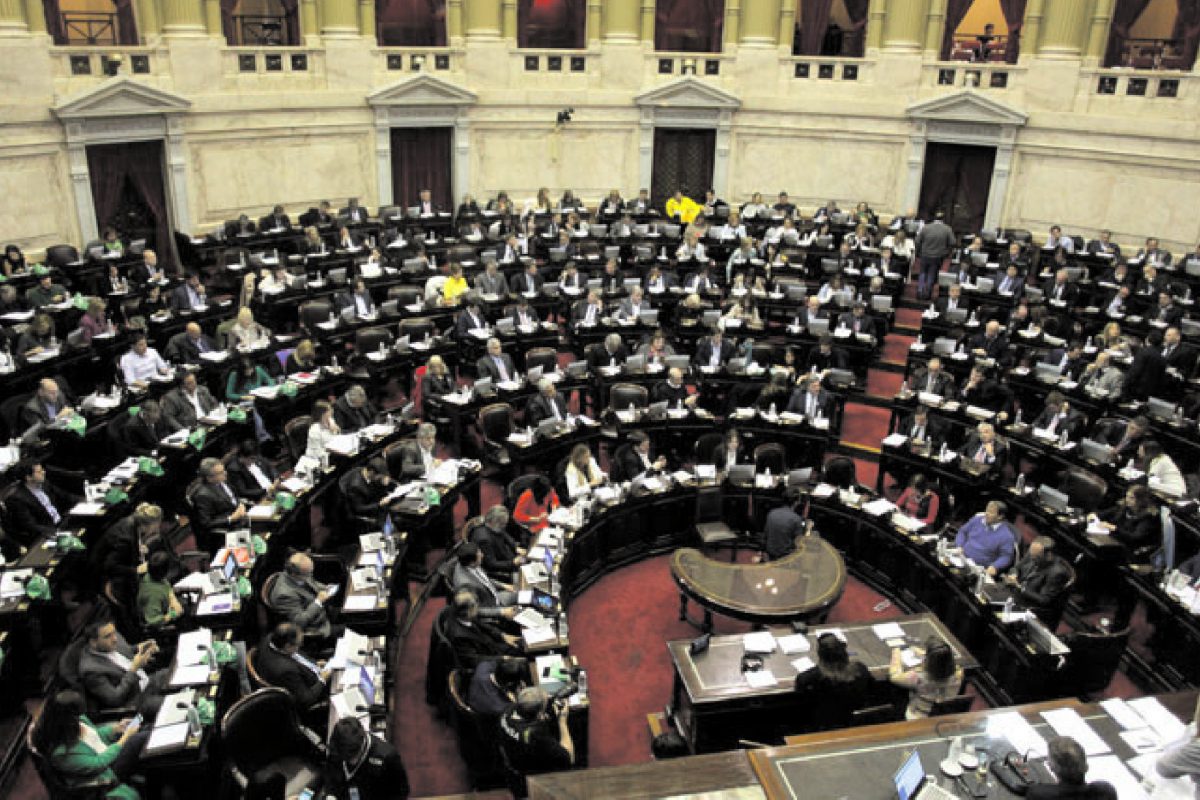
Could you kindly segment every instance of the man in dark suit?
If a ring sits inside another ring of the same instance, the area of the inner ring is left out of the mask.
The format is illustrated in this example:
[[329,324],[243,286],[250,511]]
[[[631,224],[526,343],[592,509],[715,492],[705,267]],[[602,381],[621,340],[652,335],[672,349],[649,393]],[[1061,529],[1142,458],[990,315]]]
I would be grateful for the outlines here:
[[143,402],[137,415],[126,423],[121,432],[122,441],[131,454],[138,455],[149,455],[158,448],[162,439],[180,428],[164,416],[157,401],[151,399]]
[[165,353],[167,360],[177,364],[200,364],[202,353],[216,353],[219,349],[213,339],[204,334],[199,324],[194,322],[189,322],[183,332],[174,335],[169,339]]
[[500,272],[496,262],[488,261],[484,271],[476,276],[473,289],[479,294],[493,295],[501,297],[506,293],[507,287],[504,277]]
[[227,481],[236,496],[250,502],[257,502],[274,494],[278,487],[280,479],[277,471],[271,463],[260,454],[256,443],[252,438],[242,441],[235,457],[231,459],[227,467]]
[[520,246],[520,238],[515,234],[510,234],[503,243],[498,244],[495,249],[497,260],[501,263],[511,263],[519,260],[522,254]]
[[190,312],[207,305],[207,297],[205,287],[201,284],[199,274],[194,272],[189,272],[184,283],[176,286],[172,293],[172,309],[177,312]]
[[436,213],[441,209],[433,203],[431,190],[427,189],[420,190],[418,200],[413,204],[417,209],[418,215],[431,215]]
[[1087,250],[1089,254],[1097,255],[1104,254],[1113,256],[1115,260],[1121,258],[1121,251],[1119,246],[1111,241],[1111,231],[1107,230],[1101,230],[1098,237],[1088,242],[1087,246]]
[[375,316],[377,312],[375,303],[363,277],[356,277],[350,287],[345,291],[338,294],[336,300],[339,310],[352,309],[356,319],[369,319]]
[[1069,274],[1066,269],[1059,269],[1052,280],[1044,286],[1043,292],[1046,300],[1053,305],[1069,308],[1073,308],[1078,297],[1078,287],[1069,280]]
[[1137,351],[1126,373],[1122,388],[1122,399],[1127,402],[1131,400],[1144,400],[1158,395],[1166,374],[1166,363],[1161,354],[1163,334],[1153,329],[1147,336],[1145,344]]
[[334,402],[334,419],[342,433],[352,433],[363,429],[373,424],[378,414],[376,408],[371,404],[363,387],[357,384],[352,386],[340,397]]
[[1169,326],[1178,326],[1184,315],[1184,309],[1174,301],[1172,294],[1168,291],[1159,291],[1157,298],[1157,306],[1148,317],[1153,321],[1163,323]]
[[1181,376],[1186,378],[1190,373],[1195,361],[1195,354],[1187,345],[1182,344],[1182,334],[1180,328],[1172,326],[1164,332],[1161,353],[1163,359],[1168,369],[1176,371]]
[[1054,545],[1053,539],[1045,536],[1037,536],[1031,543],[1027,553],[1017,564],[1015,572],[1006,575],[1004,581],[1014,589],[1014,598],[1019,604],[1028,608],[1044,623],[1053,627],[1057,624],[1061,615],[1063,596],[1071,576],[1071,570],[1065,561],[1052,552]]
[[829,419],[832,408],[832,397],[822,388],[820,378],[811,375],[804,378],[802,384],[793,391],[786,410],[791,413],[804,415],[809,420],[820,418]]
[[814,320],[830,320],[829,313],[822,309],[820,301],[816,294],[808,297],[805,307],[801,309],[798,313],[794,323],[798,327],[807,329],[810,323]]
[[928,444],[932,448],[940,447],[945,438],[946,425],[942,420],[931,414],[929,408],[923,405],[918,405],[914,410],[913,414],[905,418],[896,429],[897,433],[908,437],[909,443],[918,446]]
[[331,671],[300,654],[304,638],[303,631],[294,623],[284,622],[275,626],[262,642],[255,652],[254,669],[265,684],[284,689],[290,695],[298,711],[304,712],[328,699],[329,689],[327,682]]
[[146,717],[151,710],[157,714],[157,707],[161,702],[161,691],[166,677],[166,673],[150,674],[145,670],[159,650],[158,645],[152,640],[143,641],[135,648],[129,645],[111,621],[95,621],[85,628],[86,645],[81,652],[78,667],[78,675],[87,695],[99,710],[137,706]]
[[436,426],[430,423],[425,423],[419,426],[414,440],[405,442],[403,446],[397,449],[399,454],[399,464],[394,461],[389,465],[389,472],[402,481],[410,481],[423,478],[441,463],[436,456]]
[[654,294],[662,293],[674,287],[678,286],[678,278],[674,273],[668,270],[663,270],[656,264],[651,266],[644,282],[644,287],[645,291]]
[[1167,266],[1171,264],[1172,260],[1172,256],[1170,252],[1160,248],[1158,238],[1151,237],[1146,240],[1145,246],[1139,250],[1137,254],[1133,260],[1140,262],[1144,265],[1151,264],[1158,266]]
[[955,383],[953,377],[943,369],[941,358],[935,356],[929,360],[926,367],[915,370],[913,374],[911,386],[914,392],[926,392],[938,395],[945,399],[951,399],[955,394]]
[[699,394],[689,393],[688,389],[684,382],[683,369],[676,367],[671,367],[668,372],[667,380],[655,386],[653,392],[653,398],[655,402],[667,402],[669,408],[694,407],[698,400]]
[[339,210],[339,217],[343,219],[350,224],[361,224],[369,221],[369,214],[366,208],[360,206],[357,198],[352,197],[348,199],[348,206]]
[[538,393],[530,398],[526,406],[525,413],[526,424],[531,427],[537,426],[541,422],[548,419],[566,420],[568,411],[565,399],[558,393],[554,382],[544,376],[538,383]]
[[1018,298],[1023,294],[1025,283],[1024,279],[1019,272],[1019,268],[1015,265],[1010,265],[1006,268],[1004,277],[999,279],[995,285],[995,290],[997,294],[1006,297]]
[[285,213],[282,205],[275,205],[271,213],[262,217],[259,224],[260,230],[266,231],[290,228],[291,224],[288,215]]
[[201,461],[199,472],[202,482],[190,497],[195,513],[193,523],[199,538],[209,538],[213,531],[228,527],[244,519],[247,513],[247,507],[238,500],[236,495],[226,481],[226,470],[221,461],[215,458],[206,458]]
[[1083,352],[1083,344],[1078,341],[1073,341],[1066,347],[1051,348],[1046,354],[1042,363],[1053,365],[1059,368],[1060,373],[1072,380],[1077,381],[1087,366],[1087,361]]
[[831,334],[826,333],[821,335],[818,341],[818,347],[810,351],[804,365],[805,370],[815,369],[819,374],[831,369],[838,369],[845,370],[849,369],[849,359],[845,349],[834,346],[834,340]]
[[638,322],[641,312],[651,310],[650,304],[645,301],[644,292],[641,286],[635,286],[631,289],[629,297],[621,301],[615,315],[618,320]]
[[1007,338],[1003,335],[1000,322],[994,319],[986,323],[984,330],[972,337],[970,347],[975,355],[995,360],[1000,361],[1004,355],[1008,344]]
[[45,378],[39,382],[38,390],[21,408],[19,416],[20,420],[20,429],[23,433],[38,424],[49,425],[60,419],[67,419],[75,413],[68,399],[53,379]]
[[1098,437],[1113,448],[1113,463],[1120,463],[1135,457],[1150,428],[1150,422],[1146,417],[1138,415],[1127,422],[1117,421],[1107,425],[1098,433]]
[[1004,410],[1008,397],[998,381],[982,366],[976,364],[972,368],[967,381],[961,388],[959,392],[959,399],[965,403],[998,412]]
[[508,532],[509,512],[503,505],[494,505],[488,509],[481,524],[477,525],[469,534],[469,540],[477,545],[481,553],[483,569],[494,579],[505,582],[511,582],[514,571],[522,564],[526,562],[525,551]]
[[489,325],[481,310],[480,297],[473,292],[466,294],[463,312],[459,313],[455,325],[456,338],[461,342],[472,341],[470,331],[478,329],[488,329]]
[[159,264],[156,252],[147,248],[142,254],[142,261],[130,267],[129,274],[130,280],[139,287],[144,286],[151,281],[165,280],[165,273],[163,267]]
[[1065,432],[1069,440],[1075,440],[1082,431],[1086,422],[1084,415],[1072,407],[1069,401],[1059,391],[1051,391],[1047,397],[1044,409],[1033,422],[1033,427],[1060,436]]
[[589,370],[593,375],[599,375],[602,367],[618,367],[623,365],[627,359],[628,353],[620,335],[616,333],[609,333],[602,344],[589,350],[587,359]]
[[195,373],[187,372],[181,378],[178,386],[164,395],[161,404],[162,417],[176,430],[195,427],[200,419],[217,407],[218,402],[207,388],[199,385]]
[[19,482],[6,502],[12,527],[7,533],[24,548],[32,547],[40,538],[53,536],[62,526],[68,514],[79,498],[60,489],[47,482],[45,469],[41,463],[20,464],[14,469]]
[[664,455],[652,455],[651,439],[644,432],[635,431],[630,436],[628,441],[616,449],[613,460],[612,477],[614,481],[626,481],[642,475],[659,474],[667,468],[668,460]]
[[314,580],[313,575],[314,564],[311,557],[303,553],[295,553],[287,561],[283,572],[277,574],[268,598],[271,605],[285,620],[294,624],[303,631],[309,651],[316,651],[324,648],[332,640],[340,636],[345,626],[335,626],[331,623],[327,603],[334,593],[329,587]]
[[457,661],[462,667],[473,670],[482,661],[508,655],[519,655],[519,638],[504,633],[480,617],[480,603],[470,588],[462,588],[455,592],[452,605],[447,607],[446,616],[443,620],[443,631],[453,650]]
[[587,296],[573,305],[571,315],[572,323],[589,325],[599,323],[604,314],[604,309],[601,294],[598,290],[593,289],[588,291]]
[[975,463],[982,467],[989,467],[994,470],[1004,463],[1007,452],[1007,446],[996,437],[994,426],[990,423],[982,422],[959,449],[958,454],[964,459]]
[[855,302],[850,312],[844,312],[839,319],[839,327],[844,327],[850,330],[855,334],[875,337],[876,333],[875,320],[866,314],[866,305],[861,302]]
[[479,378],[489,378],[495,383],[514,380],[518,377],[512,357],[502,351],[501,342],[496,338],[490,338],[487,343],[487,353],[476,361],[476,370]]
[[604,293],[613,294],[623,291],[624,285],[624,272],[619,268],[617,260],[611,258],[606,261],[605,267],[598,277],[601,279],[601,288]]
[[391,480],[386,463],[382,458],[373,458],[354,471],[348,474],[341,485],[345,502],[352,516],[382,521],[384,505],[383,501],[389,491]]
[[512,294],[517,295],[535,295],[541,292],[544,282],[538,271],[537,263],[530,262],[522,272],[513,275],[509,287]]
[[513,323],[521,328],[526,328],[537,325],[540,320],[537,310],[529,304],[529,297],[523,294],[518,296],[515,304],[510,311],[510,318]]
[[711,368],[718,369],[724,366],[734,354],[734,345],[724,337],[723,332],[718,328],[699,343],[693,361],[700,368]]
[[479,602],[479,616],[486,618],[511,618],[518,610],[518,595],[510,584],[493,580],[481,567],[481,553],[479,548],[474,542],[464,542],[458,549],[450,578],[451,587],[456,592],[463,589],[471,591]]
[[939,297],[935,304],[935,308],[938,313],[942,315],[949,311],[960,310],[969,310],[970,306],[969,301],[962,297],[962,288],[960,284],[954,284],[949,287],[945,295]]

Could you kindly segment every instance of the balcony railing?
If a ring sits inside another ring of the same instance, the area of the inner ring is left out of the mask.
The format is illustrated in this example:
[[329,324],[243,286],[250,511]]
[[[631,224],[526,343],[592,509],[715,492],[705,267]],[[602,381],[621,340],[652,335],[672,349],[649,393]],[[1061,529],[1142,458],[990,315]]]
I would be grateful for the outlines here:
[[1120,53],[1120,62],[1117,66],[1148,70],[1189,70],[1192,65],[1185,62],[1181,40],[1170,39],[1129,38],[1123,40]]
[[63,27],[68,45],[116,45],[119,40],[116,13],[73,11],[61,12]]
[[1006,63],[1009,39],[1007,35],[994,35],[985,42],[981,41],[983,34],[954,35],[950,51],[945,60],[956,61]]
[[229,42],[229,46],[296,46],[300,42],[293,42],[289,34],[288,17],[284,15],[233,15],[233,30],[235,41]]

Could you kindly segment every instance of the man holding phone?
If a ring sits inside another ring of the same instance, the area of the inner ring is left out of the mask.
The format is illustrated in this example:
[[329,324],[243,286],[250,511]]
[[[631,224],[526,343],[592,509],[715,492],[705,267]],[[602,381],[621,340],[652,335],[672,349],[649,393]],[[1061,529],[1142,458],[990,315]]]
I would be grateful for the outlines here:
[[332,642],[341,636],[345,626],[334,625],[331,621],[328,609],[328,602],[339,593],[340,586],[322,584],[313,579],[314,564],[311,557],[303,553],[296,553],[288,559],[283,573],[278,574],[269,593],[269,603],[285,619],[300,628],[304,635],[305,652],[318,652],[329,647]]
[[78,674],[87,694],[100,710],[136,706],[147,716],[156,713],[167,677],[166,671],[150,675],[146,668],[159,651],[158,645],[152,640],[143,641],[135,647],[128,644],[111,622],[96,622],[87,626],[85,633],[87,643],[80,655]]

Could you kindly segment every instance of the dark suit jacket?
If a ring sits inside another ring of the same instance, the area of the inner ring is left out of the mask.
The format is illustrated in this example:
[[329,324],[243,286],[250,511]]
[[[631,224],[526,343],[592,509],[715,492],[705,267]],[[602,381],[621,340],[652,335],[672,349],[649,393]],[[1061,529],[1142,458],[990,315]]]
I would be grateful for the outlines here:
[[[1075,283],[1068,281],[1064,286],[1062,290],[1062,300],[1066,303],[1067,307],[1073,307],[1078,297],[1079,290]],[[1044,284],[1043,290],[1045,299],[1048,303],[1055,298],[1056,285],[1053,279]]]
[[1157,321],[1164,322],[1170,326],[1178,326],[1184,315],[1184,309],[1175,303],[1171,303],[1166,307],[1157,306],[1147,315],[1149,319]]
[[989,342],[985,332],[981,332],[972,337],[969,345],[970,349],[983,349],[987,357],[999,361],[1004,354],[1008,344],[1007,339],[1002,332],[995,337]]
[[495,531],[483,523],[474,528],[470,534],[470,540],[478,545],[482,559],[481,566],[491,576],[504,582],[511,582],[515,564],[517,543],[506,530]]
[[[531,305],[526,305],[525,312],[533,324],[539,322],[540,318],[536,309]],[[518,307],[514,306],[511,311],[509,317],[513,323],[519,325],[521,324],[520,313]]]
[[1173,352],[1167,354],[1165,345],[1160,351],[1167,367],[1176,369],[1186,378],[1189,374],[1195,361],[1195,354],[1189,346],[1182,344],[1175,345]]
[[598,375],[600,367],[607,367],[611,365],[619,366],[624,364],[628,356],[627,350],[623,342],[614,353],[609,353],[602,342],[596,347],[589,351],[587,359],[589,370],[593,375]]
[[469,331],[476,328],[486,328],[488,325],[486,317],[480,312],[477,318],[477,322],[472,320],[471,314],[468,310],[464,309],[458,316],[456,321],[455,328],[456,335],[460,342],[469,341],[473,341],[473,337],[471,337]]
[[[876,329],[875,320],[869,314],[865,314],[860,318],[858,318],[859,328],[858,333],[876,336]],[[844,326],[853,331],[856,319],[853,312],[844,312],[839,318],[839,326]]]
[[655,402],[659,402],[666,401],[673,408],[687,400],[689,394],[686,383],[682,383],[677,387],[672,386],[668,381],[663,381],[655,386],[653,390],[653,398]]
[[[1023,294],[1025,283],[1024,278],[1020,275],[1012,278],[1011,284],[1008,288],[1008,294],[1014,298],[1018,298]],[[1001,291],[1004,283],[1008,276],[1004,274],[996,275],[994,290],[999,294]]]
[[[21,407],[19,416],[21,432],[25,431],[37,424],[50,425],[54,420],[47,412],[47,410],[36,393]],[[60,393],[58,406],[59,410],[68,405]]]
[[[1069,439],[1075,439],[1081,431],[1086,421],[1084,415],[1073,408],[1068,411],[1066,419],[1059,422],[1056,428],[1056,433],[1061,435],[1062,431],[1067,430]],[[1058,413],[1057,409],[1045,408],[1033,422],[1033,427],[1041,429],[1046,428]]]
[[1122,391],[1122,398],[1144,400],[1148,397],[1157,396],[1163,383],[1166,367],[1166,363],[1157,348],[1147,345],[1139,349],[1126,373]]
[[[934,446],[939,446],[944,439],[947,426],[945,422],[931,414],[927,417],[924,435],[925,440]],[[912,439],[916,420],[914,415],[910,415],[900,423],[895,431]]]
[[121,431],[123,443],[130,452],[136,455],[148,455],[158,447],[161,439],[179,429],[179,426],[172,422],[164,414],[154,426],[149,425],[141,418],[131,418]]
[[[523,271],[513,275],[509,282],[510,291],[514,294],[522,294],[528,291],[527,281],[529,273]],[[534,292],[540,292],[544,284],[544,279],[539,275],[534,275]]]
[[[257,502],[265,497],[266,491],[255,479],[247,466],[243,464],[240,458],[232,458],[226,466],[227,472],[227,483],[238,497]],[[277,472],[268,460],[260,456],[255,459],[255,463],[269,480],[274,481],[278,476]]]
[[228,497],[223,489],[216,485],[205,482],[200,485],[192,495],[192,502],[196,517],[195,522],[203,532],[207,533],[220,528],[228,524],[228,516],[236,510],[237,504]]
[[339,210],[339,217],[344,218],[351,223],[365,223],[370,219],[369,212],[366,208],[360,205],[356,209],[352,209],[348,206],[344,207]]
[[259,225],[259,229],[265,231],[277,228],[289,228],[291,225],[290,220],[287,214],[282,214],[277,217],[271,213],[260,218]]
[[[461,665],[472,670],[482,661],[504,655],[509,652],[509,647],[504,641],[499,630],[479,617],[469,625],[449,614],[443,631],[444,632]],[[453,612],[449,607],[447,611]]]
[[[710,338],[706,338],[698,344],[695,356],[693,362],[698,366],[702,367],[710,364],[713,354],[713,343]],[[724,366],[734,355],[735,348],[732,342],[723,337],[720,346],[720,363]]]
[[352,407],[343,393],[334,403],[334,418],[341,431],[347,433],[354,432],[369,426],[373,423],[377,415],[377,411],[369,401],[359,408]]
[[[939,297],[935,302],[935,310],[940,314],[944,314],[949,308],[949,296]],[[969,311],[972,307],[972,304],[968,298],[964,297],[958,297],[956,308]]]
[[[8,532],[11,537],[27,546],[41,536],[51,536],[57,530],[50,515],[24,483],[20,483],[9,497],[6,503],[12,527]],[[59,514],[62,522],[78,498],[57,488],[47,481],[42,487],[48,498]]]
[[[89,647],[85,646],[81,652],[78,670],[80,679],[88,696],[93,699],[99,709],[106,709],[133,706],[142,692],[137,673],[121,668],[110,660],[106,655],[95,652]],[[136,652],[118,631],[117,651],[131,660]]]
[[386,495],[388,491],[387,487],[378,483],[368,483],[362,473],[361,469],[356,469],[347,476],[343,486],[344,498],[350,511],[355,516],[377,519],[380,515],[380,508],[379,503]]
[[117,597],[130,601],[134,600],[139,579],[137,568],[141,560],[138,534],[132,515],[117,522],[108,529],[97,543],[92,563],[99,571],[102,580],[111,581]]
[[[808,402],[805,396],[808,392],[806,388],[802,386],[796,388],[792,393],[786,410],[791,413],[802,414],[806,413]],[[822,388],[817,394],[817,401],[822,417],[829,418],[832,410],[832,396]]]
[[400,756],[391,743],[371,735],[369,748],[362,762],[349,778],[341,765],[330,759],[326,766],[322,793],[343,800],[348,800],[352,795],[351,787],[356,790],[359,800],[403,800],[409,797],[410,789],[409,780]]
[[[171,306],[174,311],[191,311],[192,306],[189,297],[187,283],[176,286],[172,291],[171,298]],[[206,303],[208,295],[204,295]]]
[[505,294],[507,287],[503,274],[498,272],[494,275],[490,275],[486,272],[478,274],[475,278],[474,283],[475,290],[481,294],[489,294],[502,296]]
[[287,655],[277,651],[264,639],[255,652],[254,666],[258,674],[265,683],[286,690],[299,710],[305,710],[321,702],[328,695],[328,686],[312,671]]
[[303,581],[294,579],[284,572],[276,579],[269,599],[272,604],[286,620],[300,627],[307,636],[311,635],[319,637],[328,636],[330,632],[330,625],[328,613],[324,606],[314,603],[319,591],[314,581]]
[[406,442],[394,452],[398,453],[399,464],[396,463],[396,456],[389,461],[389,471],[393,476],[405,481],[408,481],[421,478],[425,473],[424,461],[420,451],[420,445],[414,440]]
[[[166,347],[165,356],[167,360],[177,363],[197,364],[200,360],[200,350],[197,343],[190,338],[185,331],[171,337]],[[209,352],[217,352],[219,349],[212,338],[202,334],[201,339],[205,344]]]
[[[959,450],[959,454],[965,458],[974,461],[975,456],[981,446],[981,442],[977,433],[973,432]],[[994,440],[994,458],[991,463],[996,466],[1002,465],[1006,457],[1007,451],[1007,447],[998,438]]]
[[845,350],[834,345],[828,354],[821,353],[819,347],[811,350],[804,365],[807,370],[815,367],[819,372],[828,369],[849,369],[849,360]]
[[525,409],[526,424],[532,427],[544,420],[554,416],[552,405],[557,407],[560,416],[565,420],[568,411],[566,402],[562,395],[556,394],[553,399],[548,398],[539,392],[530,398]]
[[1045,614],[1053,613],[1056,603],[1062,599],[1062,595],[1070,578],[1070,569],[1062,559],[1052,554],[1048,554],[1046,558],[1037,560],[1027,557],[1020,560],[1015,568],[1018,584],[1017,600],[1041,617]]
[[[953,397],[955,393],[955,380],[944,368],[938,374],[934,382],[934,393],[938,394],[947,399]],[[929,375],[927,368],[920,368],[913,373],[911,387],[914,392],[928,391]]]
[[[176,388],[167,393],[161,401],[162,416],[177,428],[193,428],[198,422],[194,406],[184,395],[182,389]],[[209,390],[203,386],[197,386],[197,395],[201,408],[207,413],[216,407],[218,403]]]
[[[489,378],[494,382],[498,382],[502,379],[500,371],[491,355],[484,355],[477,360],[476,365],[477,373],[479,378]],[[509,379],[515,379],[518,374],[512,359],[508,354],[502,353],[498,356],[503,363]]]
[[[347,308],[355,309],[355,313],[357,314],[356,294],[350,290],[337,295],[337,302],[339,309],[343,310]],[[368,290],[362,296],[367,308],[367,313],[373,313],[376,311],[374,302]]]

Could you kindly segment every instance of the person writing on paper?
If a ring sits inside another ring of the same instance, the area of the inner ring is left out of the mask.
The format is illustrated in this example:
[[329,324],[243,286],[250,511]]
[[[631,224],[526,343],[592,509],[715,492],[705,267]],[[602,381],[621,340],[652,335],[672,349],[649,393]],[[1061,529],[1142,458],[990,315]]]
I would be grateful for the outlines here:
[[507,583],[511,582],[514,571],[527,561],[525,548],[520,547],[508,530],[509,512],[504,505],[494,505],[487,510],[482,523],[470,531],[469,540],[478,547],[481,555],[483,569],[494,579]]
[[184,610],[174,591],[168,577],[172,566],[170,557],[167,553],[159,551],[152,554],[147,563],[147,568],[138,587],[137,602],[138,614],[142,624],[148,631],[155,631],[183,616]]
[[939,514],[940,497],[931,488],[927,479],[923,474],[917,473],[912,476],[908,485],[896,502],[897,507],[905,514],[924,523],[928,526],[933,524]]
[[600,469],[586,444],[581,443],[575,446],[571,452],[564,474],[569,497],[573,499],[589,493],[595,488],[602,485],[606,481],[606,476]]
[[850,659],[846,643],[834,633],[824,632],[817,637],[817,666],[796,675],[794,688],[805,711],[807,730],[827,730],[850,726],[854,710],[870,706],[874,682],[866,666],[860,661]]
[[102,790],[105,800],[139,800],[141,794],[125,781],[134,774],[149,732],[142,731],[132,718],[105,725],[95,725],[86,715],[86,704],[79,692],[65,689],[49,698],[35,723],[31,739],[34,748],[67,788],[83,792],[85,784],[104,783],[108,788]]
[[529,486],[518,496],[512,516],[515,521],[533,534],[538,533],[547,527],[549,515],[560,506],[560,501],[549,480],[543,475],[535,475]]
[[401,758],[391,743],[365,731],[357,719],[348,717],[340,720],[333,727],[328,746],[328,758],[321,793],[326,799],[347,800],[407,800],[410,794],[409,780]]
[[254,654],[253,661],[255,671],[265,684],[284,689],[291,697],[297,710],[302,713],[327,700],[329,693],[328,681],[331,670],[323,664],[316,663],[301,653],[305,637],[300,627],[292,622],[282,622],[275,626],[262,641]]
[[1060,736],[1051,739],[1048,743],[1048,766],[1058,780],[1058,784],[1035,784],[1030,786],[1025,796],[1029,800],[1117,800],[1118,794],[1114,787],[1106,781],[1087,782],[1088,765],[1086,753],[1080,744],[1072,738]]
[[238,312],[235,324],[230,328],[227,341],[231,349],[235,349],[243,351],[267,347],[271,340],[271,332],[256,321],[250,308],[244,306]]
[[526,406],[525,417],[528,425],[532,427],[537,425],[546,420],[552,420],[558,422],[566,422],[569,412],[565,398],[558,393],[555,382],[544,376],[538,382],[538,394],[531,397]]
[[257,503],[274,496],[280,486],[281,478],[273,464],[261,455],[257,442],[249,438],[242,441],[238,448],[236,457],[230,461],[227,469],[228,483],[238,497],[250,503]]
[[423,423],[418,428],[415,441],[407,442],[399,448],[400,456],[399,479],[405,481],[422,479],[432,474],[442,462],[435,454],[437,427],[430,423]]
[[274,581],[269,592],[269,604],[285,619],[299,627],[309,641],[312,652],[319,651],[343,634],[344,626],[332,624],[326,604],[338,593],[339,586],[321,584],[313,579],[314,565],[312,558],[303,553],[295,553],[286,562],[284,571]]
[[999,501],[990,501],[983,512],[975,515],[958,530],[955,541],[956,546],[961,548],[965,557],[986,570],[988,575],[993,576],[1008,569],[1012,565],[1015,554],[1015,545],[1018,535],[1005,519],[1007,511],[1005,504]]
[[143,389],[147,387],[151,378],[168,376],[172,370],[155,349],[150,347],[145,334],[138,334],[133,343],[132,349],[121,357],[119,364],[124,382],[129,387]]
[[479,602],[472,590],[464,588],[454,592],[451,605],[446,606],[443,629],[460,665],[468,670],[473,669],[482,661],[502,656],[514,656],[520,653],[519,647],[521,639],[517,636],[503,633],[489,621],[481,618]]
[[1014,573],[1005,576],[1005,582],[1014,589],[1014,599],[1021,605],[1032,610],[1037,617],[1052,628],[1057,625],[1068,584],[1072,576],[1071,568],[1065,561],[1053,553],[1054,540],[1046,536],[1038,536],[1033,539],[1025,556],[1018,562]]
[[328,445],[333,439],[342,433],[334,418],[333,407],[328,401],[318,400],[314,405],[312,415],[313,421],[308,429],[307,444],[304,457],[319,462],[324,462],[328,456]]
[[226,399],[231,402],[253,401],[253,390],[275,385],[275,381],[262,365],[256,365],[251,358],[244,356],[239,359],[237,367],[231,371],[226,382]]
[[1188,738],[1170,747],[1162,753],[1155,765],[1158,774],[1167,778],[1176,778],[1189,777],[1196,786],[1195,796],[1200,799],[1200,737],[1196,734],[1200,725],[1200,698],[1198,698],[1192,721],[1187,728]]
[[916,719],[928,717],[935,703],[954,697],[958,694],[963,680],[963,669],[956,664],[953,652],[949,645],[937,637],[929,637],[924,648],[924,656],[920,664],[912,668],[905,668],[901,649],[892,649],[889,671],[889,679],[892,684],[909,690],[910,697],[906,712],[906,719]]
[[370,519],[374,525],[382,522],[385,507],[389,504],[387,497],[392,479],[388,472],[386,463],[381,456],[369,460],[357,470],[349,475],[343,487],[343,495],[352,516]]

